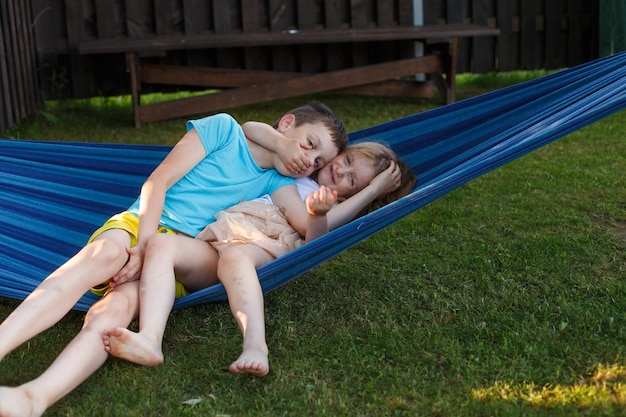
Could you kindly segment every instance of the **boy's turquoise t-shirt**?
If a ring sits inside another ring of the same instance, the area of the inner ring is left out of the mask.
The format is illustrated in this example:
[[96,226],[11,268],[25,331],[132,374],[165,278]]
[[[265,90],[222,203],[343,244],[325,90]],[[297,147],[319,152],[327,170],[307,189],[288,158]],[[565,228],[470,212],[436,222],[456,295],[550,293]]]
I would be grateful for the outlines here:
[[[205,148],[206,157],[167,191],[161,221],[162,225],[192,236],[197,235],[206,225],[215,221],[215,214],[244,200],[250,200],[265,194],[270,194],[282,187],[295,184],[294,179],[282,175],[273,169],[261,169],[253,159],[241,126],[228,114],[218,114],[213,116],[187,122],[187,130],[196,129]],[[128,210],[138,215],[139,197]]]

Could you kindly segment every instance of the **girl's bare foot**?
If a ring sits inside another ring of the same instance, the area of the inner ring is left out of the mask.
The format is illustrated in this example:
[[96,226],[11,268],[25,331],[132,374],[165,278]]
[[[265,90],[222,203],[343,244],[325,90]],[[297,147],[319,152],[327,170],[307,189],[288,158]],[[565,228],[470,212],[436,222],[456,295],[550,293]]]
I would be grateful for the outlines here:
[[0,387],[0,417],[36,417],[40,416],[45,412],[46,406],[44,403],[38,402],[34,395],[26,389],[19,387],[12,388],[6,387]]
[[238,359],[229,366],[229,371],[234,374],[250,374],[259,377],[263,377],[269,373],[269,369],[268,354],[264,351],[253,349],[247,349],[249,350],[244,350]]
[[156,366],[162,364],[164,359],[162,352],[159,346],[139,333],[135,333],[125,328],[116,328],[103,332],[103,341],[106,351],[114,356],[140,365],[149,366]]

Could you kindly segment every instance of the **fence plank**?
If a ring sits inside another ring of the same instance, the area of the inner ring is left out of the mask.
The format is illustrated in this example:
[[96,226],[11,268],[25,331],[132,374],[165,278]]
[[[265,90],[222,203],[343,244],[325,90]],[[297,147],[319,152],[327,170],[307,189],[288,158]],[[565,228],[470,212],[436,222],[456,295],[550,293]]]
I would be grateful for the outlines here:
[[[296,15],[296,11],[295,0],[269,0],[270,20],[270,27],[271,31],[283,31],[291,29],[295,29]],[[280,71],[296,72],[298,67],[295,57],[297,56],[297,48],[293,46],[283,47],[285,46],[272,47],[273,69]]]
[[[473,58],[473,64],[471,71],[479,73],[488,72],[494,70],[495,54],[495,45],[496,39],[492,37],[477,37],[472,40],[472,48],[471,55]],[[481,25],[494,26],[495,6],[493,0],[474,0],[472,4],[472,22]]]
[[[315,28],[317,24],[322,22],[321,13],[318,2],[312,2],[309,0],[297,0],[297,26],[299,30],[311,29]],[[306,45],[299,47],[300,69],[303,72],[308,73],[323,72],[325,69],[322,62],[322,53],[320,45]]]
[[515,33],[513,24],[516,14],[511,0],[498,0],[497,7],[498,7],[497,20],[497,25],[500,30],[500,34],[498,44],[499,70],[502,71],[510,71],[517,68],[517,48],[514,47],[517,43],[517,38]]
[[596,33],[591,28],[591,21],[597,22],[598,18],[597,14],[598,6],[597,0],[590,0],[585,2],[574,0],[568,0],[568,7],[569,24],[568,29],[568,66],[573,66],[581,63],[585,61],[585,57],[597,53],[598,38]]
[[96,37],[100,39],[105,38],[112,38],[122,34],[119,30],[120,26],[120,16],[119,3],[108,0],[95,0],[95,8],[96,28],[97,30]]
[[[257,0],[241,0],[242,26],[244,32],[250,32],[250,33],[262,31],[266,27],[267,17],[267,10],[263,10],[263,5]],[[270,67],[269,48],[244,48],[244,54],[245,68],[250,69],[265,69]]]
[[[183,0],[182,6],[183,10],[184,33],[188,35],[194,35],[213,30],[212,22],[214,21],[211,2],[203,0]],[[186,52],[186,62],[191,66],[216,66],[215,55],[214,51],[208,50],[194,50]]]
[[[224,33],[241,30],[241,26],[237,25],[233,17],[236,13],[235,5],[232,0],[217,0],[213,2],[213,8],[214,20],[213,24],[215,29],[215,33]],[[242,51],[241,48],[233,48],[231,49],[221,49],[216,52],[218,66],[223,67],[239,67],[243,65]]]
[[530,69],[535,68],[541,60],[539,58],[541,45],[538,40],[538,34],[536,22],[538,5],[536,0],[525,0],[521,2],[520,34],[521,42],[521,64],[523,69]]
[[[468,2],[463,0],[446,0],[446,23],[454,24],[467,23],[469,19]],[[457,67],[457,72],[460,73],[469,71],[471,67],[470,50],[471,45],[469,39],[464,38],[459,40],[458,44]]]
[[[350,0],[351,10],[351,19],[350,23],[352,28],[365,28],[371,25],[375,22],[374,15],[375,0]],[[362,66],[370,62],[369,56],[370,46],[366,44],[352,45],[352,58],[353,66]]]
[[11,59],[5,48],[5,41],[8,46],[10,41],[12,28],[8,21],[9,15],[7,2],[0,2],[0,58],[2,58],[0,62],[0,84],[2,93],[0,97],[3,111],[0,117],[0,132],[14,124],[19,119],[15,114],[13,102],[18,94],[13,94],[13,85],[11,82],[12,72],[10,67],[11,63]]
[[[346,1],[338,0],[324,0],[324,7],[325,11],[324,22],[324,28],[337,29],[349,22],[349,14],[350,12],[348,3]],[[345,45],[334,45],[326,45],[326,60],[327,70],[331,71],[343,68],[347,68],[350,64],[349,55],[349,48]]]
[[566,23],[566,0],[552,0],[545,3],[545,34],[544,38],[545,44],[545,58],[544,65],[546,69],[553,69],[563,65],[565,58],[567,39],[565,35]]

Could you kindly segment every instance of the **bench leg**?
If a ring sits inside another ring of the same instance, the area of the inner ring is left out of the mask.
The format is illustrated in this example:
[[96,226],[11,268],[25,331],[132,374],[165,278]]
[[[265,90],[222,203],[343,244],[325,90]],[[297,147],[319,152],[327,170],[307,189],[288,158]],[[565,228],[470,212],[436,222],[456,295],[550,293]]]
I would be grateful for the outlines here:
[[130,78],[132,97],[132,104],[134,119],[135,128],[139,128],[141,124],[139,108],[140,104],[140,93],[141,85],[139,73],[140,70],[139,65],[139,58],[137,53],[129,52],[126,55],[128,70],[130,74]]
[[446,98],[446,103],[449,104],[455,102],[456,84],[456,72],[458,57],[458,38],[451,38],[449,45],[449,64],[446,73],[446,79],[448,90],[448,94]]
[[441,48],[444,64],[443,63],[444,69],[441,73],[433,73],[431,76],[435,84],[442,99],[447,104],[453,103],[455,101],[456,79],[456,75],[458,48],[458,38],[451,38],[448,43],[447,47]]

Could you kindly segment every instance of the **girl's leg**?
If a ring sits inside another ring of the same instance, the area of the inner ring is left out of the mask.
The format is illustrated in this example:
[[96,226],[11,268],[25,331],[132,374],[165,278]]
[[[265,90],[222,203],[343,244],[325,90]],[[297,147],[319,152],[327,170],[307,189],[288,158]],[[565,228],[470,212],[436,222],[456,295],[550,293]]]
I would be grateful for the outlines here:
[[15,388],[0,387],[0,416],[39,416],[50,406],[74,389],[102,366],[108,356],[102,345],[102,333],[105,329],[115,326],[128,326],[132,319],[136,317],[138,312],[138,282],[134,281],[121,285],[113,290],[105,297],[92,306],[86,316],[84,325],[78,335],[74,338],[45,372],[35,379]]
[[124,249],[130,245],[130,240],[127,232],[119,229],[111,229],[103,233],[45,279],[4,321],[0,326],[0,360],[16,347],[55,324],[67,313],[88,289],[109,279],[126,263],[128,257]]
[[103,341],[108,352],[117,357],[146,366],[155,366],[163,363],[162,340],[166,324],[175,299],[175,280],[177,279],[191,292],[217,283],[216,272],[218,257],[216,251],[206,242],[185,236],[158,234],[149,239],[146,249],[140,284],[140,317],[139,332],[135,333],[123,327],[114,328],[104,333]]
[[262,290],[257,276],[256,268],[274,259],[272,255],[257,246],[250,244],[245,244],[229,247],[222,252],[218,266],[218,275],[226,290],[231,311],[238,324],[243,336],[243,351],[239,358],[230,365],[229,369],[232,373],[243,374],[251,374],[257,376],[265,376],[269,371],[268,350],[265,337],[264,304]]

